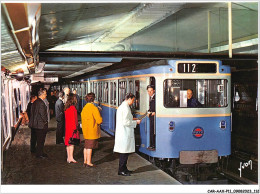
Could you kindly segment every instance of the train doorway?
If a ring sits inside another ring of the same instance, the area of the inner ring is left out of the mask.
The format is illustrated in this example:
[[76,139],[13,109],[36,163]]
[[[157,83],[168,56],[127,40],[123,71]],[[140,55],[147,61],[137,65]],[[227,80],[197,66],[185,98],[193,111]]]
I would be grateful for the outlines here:
[[156,146],[156,114],[155,116],[156,109],[155,111],[156,103],[155,97],[156,95],[155,90],[156,92],[155,83],[155,79],[154,77],[150,77],[149,82],[149,86],[148,84],[147,89],[149,100],[149,111],[148,109],[149,115],[149,145],[148,150],[153,151],[155,150]]

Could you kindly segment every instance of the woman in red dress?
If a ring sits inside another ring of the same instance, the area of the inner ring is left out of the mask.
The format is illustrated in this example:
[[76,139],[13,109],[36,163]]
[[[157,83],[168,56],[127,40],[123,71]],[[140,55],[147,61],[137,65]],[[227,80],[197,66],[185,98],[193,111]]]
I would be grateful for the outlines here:
[[77,99],[75,94],[69,94],[67,101],[65,105],[65,140],[64,142],[66,146],[67,154],[67,162],[70,163],[77,163],[73,156],[74,146],[74,145],[69,144],[69,140],[72,136],[74,130],[77,129],[78,125],[78,120],[76,107],[77,103]]

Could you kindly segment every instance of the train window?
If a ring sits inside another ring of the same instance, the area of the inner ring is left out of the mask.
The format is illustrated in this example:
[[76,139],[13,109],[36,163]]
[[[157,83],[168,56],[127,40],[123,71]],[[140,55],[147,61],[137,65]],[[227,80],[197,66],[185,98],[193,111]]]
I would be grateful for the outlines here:
[[86,93],[86,88],[84,83],[82,83],[81,88],[82,89],[81,92],[81,96],[83,99]]
[[90,86],[90,92],[93,92],[93,83],[91,81]]
[[113,105],[114,104],[113,101],[114,100],[113,95],[113,82],[110,82],[110,104]]
[[114,82],[113,93],[114,93],[113,97],[114,101],[113,99],[114,103],[115,106],[116,104],[117,97],[116,94],[116,90],[117,86],[116,88],[116,82]]
[[102,82],[99,82],[98,85],[98,101],[101,102],[102,102],[102,101],[103,97],[102,99],[103,93],[102,86]]
[[108,88],[108,82],[105,82],[104,85],[104,103],[108,103],[108,91],[109,93]]
[[[226,107],[228,102],[227,97],[227,80],[190,80],[186,80],[166,79],[164,82],[164,106],[168,108],[190,107],[192,108],[196,107],[197,108],[205,108],[222,107]],[[189,96],[187,94],[188,89],[192,90],[193,95],[192,96],[192,100],[188,100]]]
[[119,84],[119,106],[125,99],[125,97],[127,89],[126,85],[126,81],[120,81]]
[[136,110],[139,110],[140,108],[140,81],[139,80],[135,80],[135,97],[136,95],[134,106]]
[[134,93],[134,88],[133,81],[129,81],[129,93],[135,94]]
[[95,99],[97,99],[97,83],[94,83],[93,86],[93,92],[95,95]]

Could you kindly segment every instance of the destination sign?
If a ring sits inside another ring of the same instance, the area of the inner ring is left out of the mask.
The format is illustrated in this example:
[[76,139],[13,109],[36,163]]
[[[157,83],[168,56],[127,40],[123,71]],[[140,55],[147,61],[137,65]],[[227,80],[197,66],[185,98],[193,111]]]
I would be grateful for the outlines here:
[[217,64],[215,63],[178,63],[178,72],[181,73],[216,73],[217,68]]

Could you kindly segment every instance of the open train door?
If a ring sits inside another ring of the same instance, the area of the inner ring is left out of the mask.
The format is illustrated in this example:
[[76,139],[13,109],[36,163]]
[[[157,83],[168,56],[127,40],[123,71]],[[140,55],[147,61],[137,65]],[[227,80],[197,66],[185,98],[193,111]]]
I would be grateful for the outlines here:
[[152,151],[154,151],[156,146],[156,122],[156,115],[153,114],[157,111],[155,110],[156,104],[155,96],[156,98],[156,92],[155,94],[156,88],[155,89],[156,82],[155,77],[150,77],[149,80],[149,86],[147,87],[148,95],[148,99],[147,99],[149,103],[148,109],[148,113],[149,111],[151,113],[147,120],[147,129],[148,149]]

